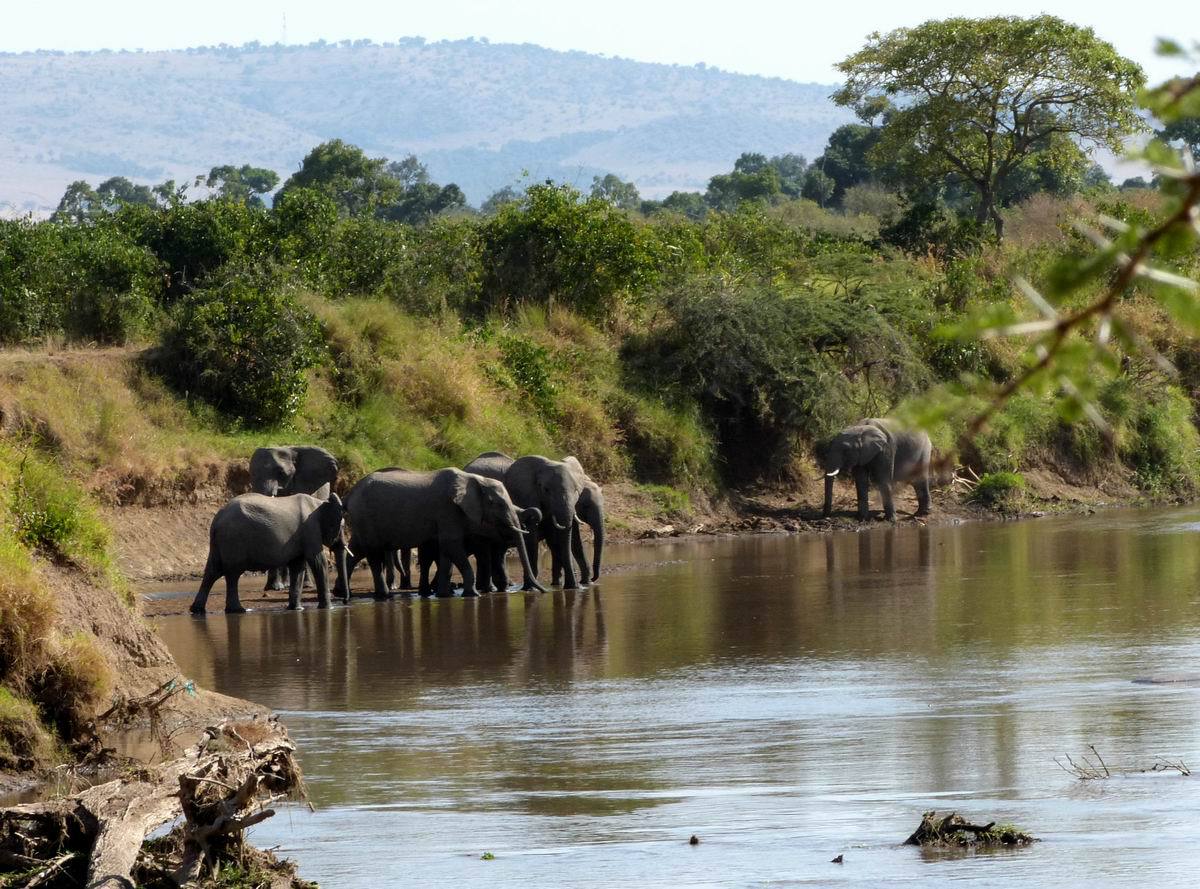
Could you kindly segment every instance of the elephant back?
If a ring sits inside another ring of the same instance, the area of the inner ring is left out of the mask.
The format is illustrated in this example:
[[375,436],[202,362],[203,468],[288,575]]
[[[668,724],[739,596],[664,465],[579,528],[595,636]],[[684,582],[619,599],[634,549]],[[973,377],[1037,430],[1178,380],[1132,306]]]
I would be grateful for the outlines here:
[[464,471],[503,482],[506,473],[515,461],[507,455],[500,452],[484,452],[474,459],[464,467]]

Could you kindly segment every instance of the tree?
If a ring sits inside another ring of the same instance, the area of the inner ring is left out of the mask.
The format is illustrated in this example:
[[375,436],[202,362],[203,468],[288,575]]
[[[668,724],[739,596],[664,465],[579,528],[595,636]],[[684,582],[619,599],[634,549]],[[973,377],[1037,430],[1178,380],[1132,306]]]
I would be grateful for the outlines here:
[[413,225],[424,223],[446,210],[466,206],[465,195],[455,183],[440,186],[432,181],[427,169],[413,154],[401,160],[388,163],[384,169],[384,175],[396,184],[394,197],[388,203],[380,205],[376,212],[382,218]]
[[496,191],[481,203],[480,210],[484,215],[493,215],[506,205],[520,200],[523,194],[510,185],[506,185]]
[[876,179],[875,170],[869,158],[870,151],[879,140],[880,128],[863,124],[845,124],[830,135],[824,153],[813,162],[813,166],[832,179],[835,185],[831,203],[840,204],[846,189]]
[[809,168],[806,160],[803,156],[791,153],[772,157],[769,162],[770,166],[774,168],[779,177],[781,192],[790,197],[799,197],[803,188],[805,179]]
[[603,200],[621,209],[633,211],[639,209],[641,202],[640,194],[635,184],[621,179],[614,174],[610,173],[603,177],[594,176],[590,196]]
[[102,203],[96,192],[86,180],[76,180],[69,185],[51,217],[51,221],[80,224],[92,221],[103,211]]
[[835,184],[833,180],[819,169],[813,168],[807,173],[801,193],[803,197],[816,202],[819,206],[824,207],[832,196],[835,190]]
[[694,221],[702,221],[708,210],[708,206],[703,195],[697,192],[687,192],[675,191],[662,200],[661,209],[668,211],[678,213]]
[[1200,160],[1200,117],[1184,117],[1172,121],[1156,132],[1156,136],[1162,141],[1188,148],[1194,160]]
[[980,226],[992,222],[998,239],[1004,234],[998,207],[1007,178],[1033,154],[1053,150],[1065,140],[1119,150],[1125,137],[1143,126],[1134,111],[1134,98],[1145,80],[1142,70],[1091,31],[1044,14],[1036,17],[953,18],[871,35],[866,46],[837,65],[848,81],[834,97],[839,104],[867,108],[877,114],[881,99],[895,100],[870,157],[877,160],[896,158],[911,182],[956,174],[972,187],[976,196],[975,219]]
[[145,185],[137,185],[127,178],[120,176],[114,176],[104,181],[97,186],[96,193],[105,209],[110,211],[114,211],[125,205],[157,206],[158,201],[153,188]]
[[216,166],[211,169],[204,182],[207,187],[216,189],[219,198],[231,200],[253,207],[264,207],[262,196],[275,188],[279,180],[278,174],[266,168],[258,168],[247,164],[240,167],[229,165]]
[[731,211],[744,201],[768,201],[781,193],[781,182],[778,170],[768,162],[764,155],[757,153],[743,153],[735,163],[733,173],[714,175],[710,180],[705,199],[712,208]]
[[299,188],[308,188],[323,193],[332,199],[342,214],[353,216],[373,213],[377,207],[394,202],[402,189],[401,181],[386,173],[387,158],[369,158],[361,148],[337,138],[315,146],[303,160],[300,169],[286,181],[280,195]]

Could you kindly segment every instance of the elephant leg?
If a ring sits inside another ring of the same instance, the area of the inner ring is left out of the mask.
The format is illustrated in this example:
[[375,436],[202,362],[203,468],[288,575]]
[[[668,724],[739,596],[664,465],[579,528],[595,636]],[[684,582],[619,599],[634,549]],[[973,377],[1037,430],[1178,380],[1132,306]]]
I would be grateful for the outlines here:
[[895,508],[893,496],[893,487],[892,480],[889,473],[880,472],[876,474],[876,483],[879,490],[883,506],[884,516],[887,521],[894,522],[896,518],[895,513]]
[[396,552],[389,550],[385,562],[385,583],[389,592],[396,590],[396,575],[397,559]]
[[563,569],[563,589],[578,589],[579,585],[575,572],[571,556],[571,529],[556,529],[550,541],[551,546],[557,550],[558,556]]
[[556,585],[560,583],[562,572],[562,567],[559,558],[557,548],[552,547],[550,552],[551,560],[551,579],[552,585]]
[[397,551],[398,565],[400,572],[401,584],[401,590],[409,590],[413,589],[411,566],[411,548],[403,548]]
[[857,521],[864,522],[870,518],[869,501],[869,476],[866,470],[862,468],[855,468],[853,473],[857,497]]
[[439,548],[437,563],[436,593],[437,598],[447,598],[453,595],[451,583],[451,558],[449,550],[444,542]]
[[585,584],[592,578],[592,573],[583,544],[581,534],[580,521],[574,520],[570,534],[570,544],[572,552],[579,570],[580,581]]
[[503,544],[491,544],[490,549],[490,556],[492,579],[497,591],[504,592],[508,591],[510,581],[507,575],[505,562],[506,548]]
[[226,596],[225,612],[228,614],[237,614],[246,613],[245,607],[241,605],[238,588],[241,571],[235,572],[228,572],[225,574]]
[[931,499],[929,481],[927,472],[920,476],[913,486],[918,502],[917,516],[926,516],[930,514],[931,510]]
[[492,547],[486,542],[480,542],[474,553],[476,561],[476,585],[480,593],[490,593],[499,589],[493,583],[492,556]]
[[284,581],[283,569],[274,568],[267,571],[267,579],[264,587],[264,591],[281,591],[287,588]]
[[318,554],[307,561],[309,570],[314,580],[318,596],[318,608],[326,609],[331,606],[326,569],[322,552]]
[[385,552],[377,550],[369,552],[366,556],[373,578],[374,591],[373,595],[376,600],[385,600],[389,598],[389,593],[385,585],[384,572]]
[[427,597],[432,595],[432,588],[430,578],[430,569],[431,565],[434,560],[434,554],[431,548],[426,545],[422,545],[418,550],[419,587],[418,592],[421,597]]
[[306,575],[303,556],[288,564],[289,583],[288,610],[297,611],[303,610],[301,603],[301,592],[303,588],[304,579]]
[[[453,563],[463,578],[463,597],[473,597],[478,595],[474,573],[470,563],[467,551],[461,540],[452,540],[450,541],[441,541],[441,549],[447,558],[447,568],[446,572],[447,582],[446,586],[449,587],[449,563]],[[438,596],[442,596],[442,589],[440,585]],[[442,565],[439,560],[439,573]]]
[[212,587],[221,575],[219,566],[215,559],[209,558],[200,587],[190,607],[191,614],[205,614],[207,602]]

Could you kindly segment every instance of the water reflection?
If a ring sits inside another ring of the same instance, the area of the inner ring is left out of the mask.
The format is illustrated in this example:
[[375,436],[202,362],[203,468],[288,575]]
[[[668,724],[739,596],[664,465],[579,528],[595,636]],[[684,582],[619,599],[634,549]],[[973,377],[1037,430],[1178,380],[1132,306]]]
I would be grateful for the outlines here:
[[[1197,687],[1137,684],[1135,677],[1196,669],[1200,558],[1194,510],[994,525],[881,527],[824,537],[767,537],[610,550],[613,573],[592,589],[440,601],[400,600],[321,612],[163,619],[160,630],[185,670],[204,685],[279,707],[298,741],[318,814],[265,824],[262,837],[298,855],[308,875],[334,885],[377,886],[401,872],[392,847],[404,836],[403,869],[425,879],[575,885],[741,885],[766,881],[893,882],[1028,880],[1066,885],[1168,885],[1194,858],[1196,797],[1187,779],[1130,778],[1084,789],[1053,765],[1053,757],[1097,744],[1109,760],[1147,765],[1161,752],[1196,761]],[[1031,851],[979,861],[929,861],[893,846],[933,806],[1019,821],[1049,839]],[[846,868],[829,874],[828,860],[855,840]],[[675,848],[693,831],[709,834],[697,850]],[[486,847],[501,856],[480,872],[476,854]],[[347,830],[357,838],[349,849],[333,840]]]

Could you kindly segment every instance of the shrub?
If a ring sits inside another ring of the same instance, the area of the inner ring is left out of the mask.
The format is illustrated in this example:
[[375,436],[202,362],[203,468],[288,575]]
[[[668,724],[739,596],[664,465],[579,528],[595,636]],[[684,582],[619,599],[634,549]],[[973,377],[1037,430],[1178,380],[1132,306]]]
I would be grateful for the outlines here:
[[162,288],[161,266],[155,257],[107,220],[90,226],[0,220],[0,342],[19,343],[59,334],[74,340],[122,343],[139,337],[148,330],[156,314],[156,303]]
[[154,360],[154,366],[182,392],[197,395],[247,425],[258,427],[277,425],[295,414],[307,390],[306,371],[317,362],[318,329],[312,314],[284,292],[258,288],[244,281],[233,281],[219,288],[200,290],[183,300],[174,313]]
[[39,720],[37,708],[29,701],[0,685],[0,770],[25,770],[50,758],[53,751],[53,741]]
[[692,399],[680,406],[672,405],[658,398],[624,390],[613,393],[609,406],[613,413],[629,456],[629,465],[635,479],[650,483],[711,486],[715,478],[713,463],[712,438],[701,417],[699,404]]
[[100,706],[108,700],[114,687],[114,675],[107,659],[93,635],[80,631],[65,637],[54,639],[49,648],[47,664],[30,680],[34,696],[39,703],[43,718],[56,729],[62,738],[75,738]]
[[0,527],[0,679],[6,680],[11,676],[25,676],[40,659],[58,614],[57,601],[36,573],[28,554],[6,528]]
[[504,314],[524,303],[553,305],[557,302],[595,321],[610,319],[622,303],[654,281],[658,265],[657,241],[629,219],[628,215],[601,198],[584,199],[576,190],[566,186],[543,185],[531,187],[520,200],[507,204],[480,225],[483,273],[481,310],[499,309]]
[[1004,513],[1015,513],[1019,510],[1024,500],[1026,485],[1024,478],[1016,472],[992,472],[982,476],[971,494],[972,500],[990,509]]
[[29,454],[21,458],[12,481],[10,509],[15,523],[15,535],[20,542],[71,562],[98,577],[102,577],[123,591],[125,587],[112,557],[110,533],[83,491],[50,463],[35,455]]

